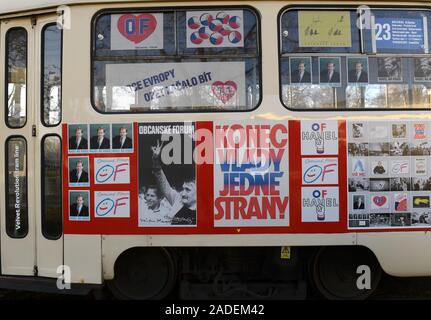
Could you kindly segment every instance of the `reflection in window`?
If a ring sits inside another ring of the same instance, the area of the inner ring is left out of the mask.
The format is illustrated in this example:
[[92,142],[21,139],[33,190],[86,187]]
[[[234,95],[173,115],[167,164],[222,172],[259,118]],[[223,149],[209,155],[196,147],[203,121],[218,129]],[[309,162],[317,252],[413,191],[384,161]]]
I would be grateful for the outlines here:
[[[166,10],[162,12],[122,12],[100,15],[95,21],[94,29],[93,74],[92,98],[94,107],[102,112],[153,112],[250,110],[256,107],[260,100],[260,60],[258,48],[258,20],[255,12],[249,9],[233,8],[201,8],[197,9],[186,9]],[[147,35],[140,29],[148,21],[153,21],[151,32],[152,36]],[[131,32],[126,33],[124,27]],[[208,25],[208,21],[215,22]]]
[[61,152],[61,139],[57,136],[45,136],[42,141],[42,153],[43,157],[42,170],[42,232],[45,237],[49,239],[58,239],[62,233],[62,195]]
[[62,31],[58,28],[56,24],[50,24],[43,29],[42,36],[43,48],[42,67],[43,77],[42,90],[43,122],[46,125],[51,126],[59,124],[61,119],[61,91],[62,71],[62,67],[61,63],[62,59]]
[[27,190],[27,145],[25,139],[21,137],[11,137],[6,142],[7,175],[6,184],[6,231],[9,237],[14,238],[22,238],[26,236],[28,232],[28,213]]
[[7,60],[6,89],[7,94],[6,98],[7,118],[7,123],[10,127],[17,128],[23,127],[26,124],[27,94],[27,31],[23,28],[11,28],[6,35],[6,54]]
[[292,85],[290,86],[283,86],[283,98],[285,103],[289,108],[298,109],[314,109],[318,108],[323,109],[327,109],[334,108],[335,101],[334,98],[334,94],[336,89],[329,86],[321,85]]

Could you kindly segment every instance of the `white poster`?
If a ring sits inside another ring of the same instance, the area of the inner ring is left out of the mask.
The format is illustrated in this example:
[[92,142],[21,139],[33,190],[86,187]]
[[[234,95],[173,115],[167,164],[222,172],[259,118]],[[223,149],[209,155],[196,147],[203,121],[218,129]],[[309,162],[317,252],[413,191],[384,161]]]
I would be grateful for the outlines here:
[[301,151],[302,155],[338,155],[338,121],[319,121],[309,120],[307,121],[301,121]]
[[111,15],[111,50],[133,50],[156,49],[163,49],[163,13],[129,13],[127,14],[121,14]]
[[187,21],[187,48],[209,48],[232,47],[244,47],[244,37],[243,10],[229,10],[227,11],[187,11],[186,17]]
[[102,192],[95,192],[95,217],[112,218],[130,218],[130,195],[129,191],[104,191]]
[[[155,110],[168,107],[235,107],[242,107],[246,106],[245,62],[187,62],[187,63],[109,64],[106,67],[107,86],[120,88],[122,92],[121,99],[114,101],[113,108],[137,107]],[[122,105],[125,100],[128,105]]]
[[130,161],[128,157],[124,157],[122,158],[94,158],[94,173],[95,171],[94,182],[96,184],[130,184]]
[[338,184],[338,158],[302,158],[302,185],[334,185]]
[[280,226],[289,226],[289,180],[288,147],[288,131],[287,122],[245,122],[216,122],[214,129],[215,138],[214,189],[214,227],[230,227],[253,226],[257,227]]
[[302,187],[302,222],[339,222],[339,187]]

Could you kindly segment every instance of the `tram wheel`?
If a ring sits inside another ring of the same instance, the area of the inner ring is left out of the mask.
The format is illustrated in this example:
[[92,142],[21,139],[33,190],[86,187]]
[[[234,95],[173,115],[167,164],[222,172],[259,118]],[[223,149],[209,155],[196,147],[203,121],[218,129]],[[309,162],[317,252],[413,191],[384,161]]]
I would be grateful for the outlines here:
[[[365,299],[371,295],[377,287],[381,279],[382,271],[380,265],[372,251],[362,246],[355,247],[343,246],[341,247],[323,247],[319,249],[311,260],[309,273],[313,284],[318,291],[326,298],[331,300],[338,299],[360,300]],[[357,285],[358,278],[361,277],[362,273],[357,274],[357,268],[364,265],[370,268],[370,289],[359,289]]]
[[176,263],[170,252],[164,248],[132,248],[122,253],[118,258],[114,267],[115,276],[113,280],[108,282],[108,287],[116,298],[120,299],[143,300],[153,300],[162,299],[170,293],[176,282],[177,270]]

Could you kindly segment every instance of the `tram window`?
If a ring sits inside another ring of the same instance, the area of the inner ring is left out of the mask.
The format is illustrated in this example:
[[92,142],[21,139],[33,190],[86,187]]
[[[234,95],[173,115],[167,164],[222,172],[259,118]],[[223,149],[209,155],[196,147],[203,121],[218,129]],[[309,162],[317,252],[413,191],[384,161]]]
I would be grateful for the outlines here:
[[42,233],[46,239],[56,240],[62,236],[62,198],[61,149],[61,140],[59,136],[55,135],[47,135],[42,140],[42,211]]
[[6,183],[6,231],[9,237],[14,238],[22,238],[26,236],[28,232],[28,213],[27,190],[27,145],[26,140],[22,137],[14,137],[9,138],[6,142],[6,163],[7,167],[6,172],[7,176]]
[[261,95],[261,67],[258,36],[259,30],[257,14],[249,8],[212,8],[168,9],[157,11],[106,12],[95,17],[93,27],[92,98],[94,107],[102,113],[139,112],[168,112],[245,111],[255,109],[259,103]]
[[42,35],[42,94],[42,121],[45,126],[54,126],[59,124],[61,120],[62,67],[62,31],[58,28],[56,24],[48,24],[43,28]]
[[364,109],[431,109],[431,57],[429,49],[431,42],[428,34],[431,29],[431,11],[423,10],[402,10],[372,9],[369,13],[369,23],[374,27],[359,29],[356,22],[357,13],[356,8],[338,9],[309,8],[305,9],[288,9],[280,15],[280,63],[281,93],[282,101],[286,107],[299,110]]
[[7,65],[6,80],[6,94],[5,101],[7,120],[6,122],[9,127],[14,128],[20,128],[24,126],[26,122],[27,110],[27,31],[23,28],[19,27],[10,29],[6,34],[6,61]]

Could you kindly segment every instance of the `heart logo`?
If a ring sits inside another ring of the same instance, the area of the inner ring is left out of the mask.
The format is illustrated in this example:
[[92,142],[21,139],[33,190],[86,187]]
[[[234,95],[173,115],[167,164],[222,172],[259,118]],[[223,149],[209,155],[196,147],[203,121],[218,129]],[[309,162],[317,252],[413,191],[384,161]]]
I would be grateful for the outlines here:
[[223,81],[217,81],[212,84],[212,90],[215,96],[224,103],[228,101],[236,94],[237,90],[237,86],[235,82],[231,81],[221,82]]
[[118,21],[117,26],[119,31],[124,37],[133,42],[137,44],[143,41],[149,37],[155,30],[157,26],[157,19],[151,14],[145,13],[140,15],[126,14],[121,16]]
[[373,201],[376,206],[381,207],[385,205],[387,201],[387,198],[384,196],[375,196],[374,198],[373,196]]

